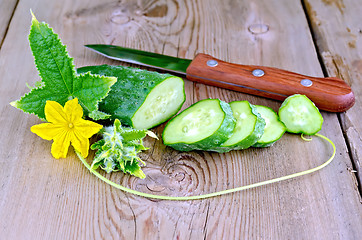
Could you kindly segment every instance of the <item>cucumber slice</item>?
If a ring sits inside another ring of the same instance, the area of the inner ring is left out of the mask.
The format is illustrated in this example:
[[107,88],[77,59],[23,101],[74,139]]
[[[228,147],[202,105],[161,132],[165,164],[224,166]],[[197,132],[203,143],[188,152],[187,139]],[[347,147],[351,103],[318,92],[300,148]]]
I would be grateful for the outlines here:
[[281,106],[279,110],[279,115],[281,120],[285,125],[288,132],[295,133],[301,133],[309,135],[313,135],[321,130],[323,122],[323,118],[321,114],[318,109],[312,101],[304,95],[296,94],[285,99]]
[[154,87],[147,96],[145,100],[139,109],[135,113],[132,118],[133,127],[137,129],[147,129],[160,124],[166,121],[179,111],[182,105],[185,100],[184,83],[182,79],[177,77],[169,77]]
[[208,150],[219,146],[231,136],[235,126],[235,121],[229,104],[217,99],[206,99],[198,102],[186,109],[170,121],[166,126],[163,132],[162,136],[164,144],[170,146],[179,151],[202,150]]
[[100,110],[111,115],[111,120],[118,119],[124,124],[137,129],[149,129],[166,121],[178,112],[182,106],[185,100],[184,82],[181,78],[173,76],[169,74],[163,74],[134,68],[119,66],[99,65],[101,66],[90,66],[77,69],[78,73],[90,72],[94,74],[117,77],[117,82],[112,86],[108,96],[99,103]]
[[286,128],[282,122],[280,121],[278,116],[274,110],[268,107],[259,105],[255,105],[256,109],[260,114],[261,116],[265,121],[266,126],[265,124],[264,132],[262,136],[257,142],[257,143],[252,146],[257,147],[267,147],[271,146],[271,145],[282,137],[286,130]]
[[236,101],[229,103],[233,113],[233,115],[236,120],[236,125],[233,132],[232,136],[226,141],[218,148],[211,150],[219,152],[227,152],[233,150],[239,150],[248,148],[256,143],[260,139],[264,132],[265,122],[261,115],[257,112],[256,108],[247,101]]

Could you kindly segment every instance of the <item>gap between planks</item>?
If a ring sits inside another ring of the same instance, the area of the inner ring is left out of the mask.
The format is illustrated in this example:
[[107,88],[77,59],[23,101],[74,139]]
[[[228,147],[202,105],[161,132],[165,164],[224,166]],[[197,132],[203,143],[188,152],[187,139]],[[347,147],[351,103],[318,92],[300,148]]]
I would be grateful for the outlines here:
[[[309,14],[308,8],[306,3],[305,0],[301,0],[301,4],[306,18],[313,42],[314,47],[317,55],[318,56],[318,60],[323,73],[324,77],[331,77],[328,73],[326,65],[324,63],[323,58],[321,54],[321,51],[317,43],[317,37],[318,37],[314,28],[313,27],[312,20]],[[337,116],[340,127],[342,131],[344,140],[348,150],[348,154],[351,161],[351,166],[352,164],[353,169],[357,169],[356,166],[356,162],[358,160],[353,158],[351,144],[347,135],[346,134],[346,130],[344,126],[342,118],[344,117],[341,115],[345,113],[337,113]],[[358,186],[357,188],[359,193],[362,199],[362,188],[360,178],[360,174],[362,177],[362,173],[357,171],[351,171],[351,172],[355,177]]]
[[7,35],[10,25],[16,10],[18,6],[18,4],[20,0],[16,0],[16,2],[14,6],[13,10],[7,23],[5,29],[4,34],[1,40],[0,41],[0,51]]

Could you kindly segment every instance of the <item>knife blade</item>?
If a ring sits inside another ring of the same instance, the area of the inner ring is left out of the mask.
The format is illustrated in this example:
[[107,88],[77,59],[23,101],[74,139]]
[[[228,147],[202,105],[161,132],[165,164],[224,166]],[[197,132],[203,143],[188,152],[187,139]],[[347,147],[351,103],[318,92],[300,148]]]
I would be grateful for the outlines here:
[[355,98],[350,86],[341,79],[334,77],[329,77],[321,78],[304,75],[272,67],[236,64],[223,61],[206,54],[198,53],[193,60],[180,58],[149,52],[112,45],[94,44],[84,46],[104,56],[109,58],[126,62],[164,70],[175,73],[185,75],[186,79],[205,84],[245,93],[282,101],[289,96],[295,94],[301,94],[305,95],[312,100],[319,109],[331,112],[343,112],[354,106]]

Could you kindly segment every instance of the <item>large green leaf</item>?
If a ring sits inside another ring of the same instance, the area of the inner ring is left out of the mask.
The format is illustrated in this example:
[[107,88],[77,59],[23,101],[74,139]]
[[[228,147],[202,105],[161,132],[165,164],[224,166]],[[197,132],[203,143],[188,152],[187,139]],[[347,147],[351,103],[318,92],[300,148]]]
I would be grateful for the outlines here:
[[61,42],[59,38],[45,22],[39,23],[33,14],[31,30],[29,36],[30,45],[41,80],[41,84],[37,84],[38,87],[33,88],[29,93],[25,95],[19,100],[10,104],[28,113],[32,113],[45,120],[44,108],[47,100],[55,101],[63,105],[70,99],[77,98],[84,109],[86,114],[94,118],[98,119],[107,117],[107,115],[98,111],[98,103],[108,94],[111,86],[118,80],[114,77],[105,77],[88,73],[77,75],[75,69],[72,58],[68,54],[66,48]]

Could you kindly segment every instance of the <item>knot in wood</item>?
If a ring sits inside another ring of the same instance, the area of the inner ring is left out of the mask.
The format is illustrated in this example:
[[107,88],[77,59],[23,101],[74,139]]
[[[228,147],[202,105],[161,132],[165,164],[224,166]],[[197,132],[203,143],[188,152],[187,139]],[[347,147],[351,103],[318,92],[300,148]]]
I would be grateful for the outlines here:
[[251,32],[251,33],[256,35],[257,34],[263,34],[269,31],[269,26],[265,24],[256,23],[251,25],[248,28],[249,32]]
[[143,11],[139,8],[139,6],[135,4],[123,4],[113,10],[110,17],[111,22],[121,25],[125,24],[133,20],[137,17],[141,16]]
[[118,16],[112,16],[111,18],[111,22],[115,23],[116,24],[122,25],[128,23],[130,21],[130,17],[126,16],[116,15]]
[[152,192],[160,192],[164,191],[166,187],[159,184],[159,183],[154,182],[150,182],[146,184],[147,189]]

